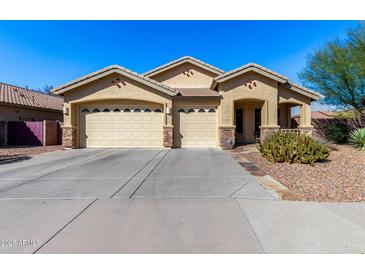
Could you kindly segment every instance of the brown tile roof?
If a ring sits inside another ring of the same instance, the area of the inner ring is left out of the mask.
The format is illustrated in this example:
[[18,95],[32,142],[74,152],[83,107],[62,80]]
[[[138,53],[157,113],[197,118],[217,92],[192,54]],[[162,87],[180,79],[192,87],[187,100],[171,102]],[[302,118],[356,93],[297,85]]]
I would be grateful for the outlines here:
[[200,96],[202,97],[207,96],[214,97],[218,97],[220,96],[218,92],[215,91],[208,88],[177,88],[177,91],[180,93],[177,95],[186,96]]
[[[311,112],[311,118],[314,119],[331,119],[335,118],[336,114],[336,112],[330,111],[313,111],[315,112]],[[300,115],[298,114],[293,116],[291,117],[293,118],[300,118]]]
[[63,98],[57,96],[49,95],[34,91],[24,88],[0,82],[0,103],[15,104],[13,105],[32,107],[44,109],[49,110],[59,111],[63,111]]

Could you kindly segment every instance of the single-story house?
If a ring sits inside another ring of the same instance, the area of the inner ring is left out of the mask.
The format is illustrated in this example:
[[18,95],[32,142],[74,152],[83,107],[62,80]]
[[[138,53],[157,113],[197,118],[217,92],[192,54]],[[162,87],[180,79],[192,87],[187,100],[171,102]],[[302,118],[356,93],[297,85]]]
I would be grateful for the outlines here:
[[107,67],[84,76],[53,89],[53,93],[64,97],[64,113],[63,142],[66,147],[74,148],[93,147],[219,147],[226,149],[231,148],[236,143],[246,143],[255,142],[257,137],[263,137],[267,134],[278,129],[291,127],[291,107],[300,106],[300,130],[311,133],[311,102],[322,98],[321,94],[303,87],[291,81],[285,76],[254,63],[250,63],[227,72],[192,57],[186,56],[140,74],[117,65]]
[[[339,114],[333,111],[327,111],[321,110],[323,111],[315,111],[311,112],[311,118],[314,119],[335,119],[337,115]],[[292,118],[299,126],[300,120],[300,115],[298,114],[292,116]]]
[[7,132],[7,123],[17,121],[41,121],[46,120],[59,121],[63,121],[63,98],[59,96],[45,94],[27,89],[27,88],[20,87],[0,82],[0,145],[6,145]]

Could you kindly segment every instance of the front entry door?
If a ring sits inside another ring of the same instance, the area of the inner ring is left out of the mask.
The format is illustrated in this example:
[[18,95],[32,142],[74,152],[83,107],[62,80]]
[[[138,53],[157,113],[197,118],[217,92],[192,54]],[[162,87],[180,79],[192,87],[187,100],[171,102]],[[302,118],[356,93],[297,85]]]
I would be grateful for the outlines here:
[[261,109],[255,109],[255,130],[254,134],[256,138],[259,138],[260,137],[260,133],[261,117]]
[[242,134],[243,132],[243,110],[241,109],[236,109],[236,131],[238,134]]
[[244,142],[243,125],[243,110],[241,107],[240,109],[236,109],[235,117],[236,121],[236,141],[238,144],[242,144]]

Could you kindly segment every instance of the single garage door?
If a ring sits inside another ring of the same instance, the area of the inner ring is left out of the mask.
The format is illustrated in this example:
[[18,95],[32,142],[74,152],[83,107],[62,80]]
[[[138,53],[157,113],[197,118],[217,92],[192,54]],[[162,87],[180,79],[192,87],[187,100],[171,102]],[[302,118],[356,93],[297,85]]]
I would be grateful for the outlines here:
[[177,117],[177,123],[179,124],[178,131],[178,135],[180,138],[180,143],[181,147],[213,147],[217,146],[217,117],[216,108],[206,107],[193,108],[185,107],[183,108],[178,108],[176,113]]
[[162,109],[158,107],[141,106],[133,107],[125,107],[105,106],[103,107],[93,107],[81,108],[80,119],[80,140],[81,146],[88,147],[161,147],[163,144],[163,116]]

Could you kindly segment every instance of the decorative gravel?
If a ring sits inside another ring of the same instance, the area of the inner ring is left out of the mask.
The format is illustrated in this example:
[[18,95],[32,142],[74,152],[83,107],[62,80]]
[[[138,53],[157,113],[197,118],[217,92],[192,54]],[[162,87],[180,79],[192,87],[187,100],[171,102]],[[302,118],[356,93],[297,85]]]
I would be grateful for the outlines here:
[[284,185],[300,199],[311,201],[324,201],[328,202],[343,201],[365,201],[365,152],[355,151],[351,146],[345,145],[335,145],[336,151],[331,151],[328,161],[320,163],[317,163],[313,166],[302,164],[276,163],[270,163],[258,152],[247,151],[239,147],[231,152],[236,155],[241,153],[242,156],[246,158],[264,172],[280,182]]
[[60,150],[64,150],[63,146],[59,145],[55,146],[46,146],[24,147],[10,147],[0,148],[0,164],[5,164],[23,160],[26,160],[31,158],[31,156],[53,151]]

